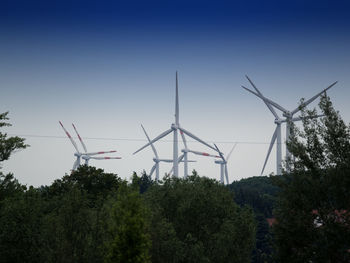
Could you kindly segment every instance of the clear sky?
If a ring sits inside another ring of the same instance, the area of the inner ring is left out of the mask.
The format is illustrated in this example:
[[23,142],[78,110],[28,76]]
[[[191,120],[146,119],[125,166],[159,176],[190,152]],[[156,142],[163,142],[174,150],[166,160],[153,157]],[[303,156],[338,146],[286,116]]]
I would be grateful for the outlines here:
[[[133,171],[140,172],[144,169],[148,172],[153,165],[151,149],[146,149],[136,155],[131,154],[146,142],[140,124],[144,125],[150,136],[154,137],[169,128],[174,118],[175,70],[179,70],[180,122],[183,127],[210,143],[216,142],[225,154],[229,151],[234,142],[238,144],[228,164],[231,181],[260,174],[271,137],[275,128],[272,115],[260,100],[242,89],[241,85],[249,86],[244,74],[248,74],[264,94],[287,108],[294,109],[302,97],[309,98],[336,80],[340,82],[327,93],[345,120],[349,122],[350,70],[350,5],[347,1],[98,1],[4,1],[0,3],[0,112],[9,111],[12,125],[6,131],[26,138],[31,147],[15,154],[3,166],[5,171],[12,171],[21,183],[38,186],[47,184],[69,172],[74,162],[74,150],[58,123],[60,119],[73,135],[72,122],[76,125],[89,151],[116,149],[123,160],[93,161],[89,163],[129,179]],[[193,156],[197,163],[190,164],[190,169],[196,169],[200,174],[219,179],[219,168],[212,159]],[[172,135],[156,144],[160,157],[172,158]],[[275,152],[272,151],[265,174],[275,171]],[[196,142],[190,142],[191,149],[206,150]],[[161,165],[161,175],[169,171],[172,165]]]

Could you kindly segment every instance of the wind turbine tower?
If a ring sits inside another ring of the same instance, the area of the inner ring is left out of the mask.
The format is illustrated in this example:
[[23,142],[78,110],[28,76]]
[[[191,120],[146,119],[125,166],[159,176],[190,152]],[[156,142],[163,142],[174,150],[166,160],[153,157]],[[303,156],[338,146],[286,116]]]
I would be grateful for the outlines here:
[[227,163],[233,151],[236,146],[237,143],[235,143],[232,148],[228,155],[227,154],[226,160],[223,155],[220,151],[216,145],[217,144],[214,144],[217,149],[219,152],[221,160],[215,160],[216,165],[217,164],[220,164],[220,181],[223,185],[226,178],[226,183],[229,184],[229,179],[228,174]]

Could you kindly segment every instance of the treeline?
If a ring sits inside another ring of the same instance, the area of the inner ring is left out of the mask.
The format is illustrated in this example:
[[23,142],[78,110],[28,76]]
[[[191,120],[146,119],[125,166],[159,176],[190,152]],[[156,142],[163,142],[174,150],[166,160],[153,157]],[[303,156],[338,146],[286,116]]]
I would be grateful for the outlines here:
[[38,188],[31,187],[27,189],[16,180],[12,175],[2,176],[0,183],[0,262],[215,262],[250,262],[251,252],[254,247],[256,226],[252,210],[247,207],[239,207],[234,201],[232,192],[226,187],[214,180],[202,178],[195,174],[186,179],[165,178],[161,184],[153,182],[145,173],[139,177],[135,174],[130,184],[113,174],[107,173],[93,167],[81,166],[78,170],[55,181],[52,185]]

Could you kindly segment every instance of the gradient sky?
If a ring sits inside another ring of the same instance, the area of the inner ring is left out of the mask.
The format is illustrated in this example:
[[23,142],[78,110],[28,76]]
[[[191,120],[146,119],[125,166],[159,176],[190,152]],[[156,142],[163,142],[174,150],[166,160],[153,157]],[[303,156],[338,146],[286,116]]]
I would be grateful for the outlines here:
[[[74,122],[90,151],[116,149],[123,160],[93,161],[89,163],[128,179],[133,171],[140,172],[144,169],[148,172],[153,165],[151,149],[146,149],[135,156],[131,154],[146,142],[140,124],[144,125],[150,136],[154,137],[169,128],[174,119],[175,71],[179,70],[180,122],[182,126],[208,142],[216,142],[225,154],[229,151],[234,142],[239,142],[228,164],[231,181],[260,174],[274,128],[273,117],[261,100],[241,89],[241,85],[250,86],[244,76],[248,74],[264,94],[287,108],[294,109],[302,97],[309,98],[336,80],[340,82],[327,93],[347,123],[350,119],[349,97],[350,69],[350,5],[348,1],[252,1],[1,1],[0,6],[0,112],[9,111],[12,125],[6,132],[26,138],[31,147],[12,156],[11,160],[3,163],[3,169],[14,173],[21,183],[38,186],[48,184],[68,173],[74,162],[74,150],[58,123],[61,119],[68,130],[74,133],[70,123]],[[219,168],[212,159],[193,157],[198,162],[190,165],[201,174],[213,178],[219,178]],[[172,135],[156,145],[161,157],[172,158]],[[273,150],[265,174],[275,171],[275,153]],[[161,174],[168,172],[172,165],[161,165]],[[191,148],[201,150],[205,148],[191,141]]]

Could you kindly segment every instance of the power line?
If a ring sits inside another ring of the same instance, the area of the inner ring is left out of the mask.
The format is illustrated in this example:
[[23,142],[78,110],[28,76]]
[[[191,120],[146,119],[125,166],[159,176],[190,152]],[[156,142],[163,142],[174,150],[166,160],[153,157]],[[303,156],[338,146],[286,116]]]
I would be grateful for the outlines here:
[[[147,142],[147,140],[146,139],[128,138],[113,138],[93,137],[82,137],[83,139],[88,140],[95,140],[116,141],[134,141]],[[27,138],[37,138],[58,139],[65,139],[68,137],[63,136],[47,135],[43,135],[23,134],[8,134],[11,136],[17,136]],[[238,144],[270,144],[267,142],[247,141],[207,141],[210,143],[231,144],[237,143]],[[173,140],[167,140],[163,139],[165,140],[159,140],[162,142],[173,142]],[[196,142],[198,141],[192,140],[187,141],[190,142]],[[78,139],[78,137],[71,136],[74,137],[72,138]]]

